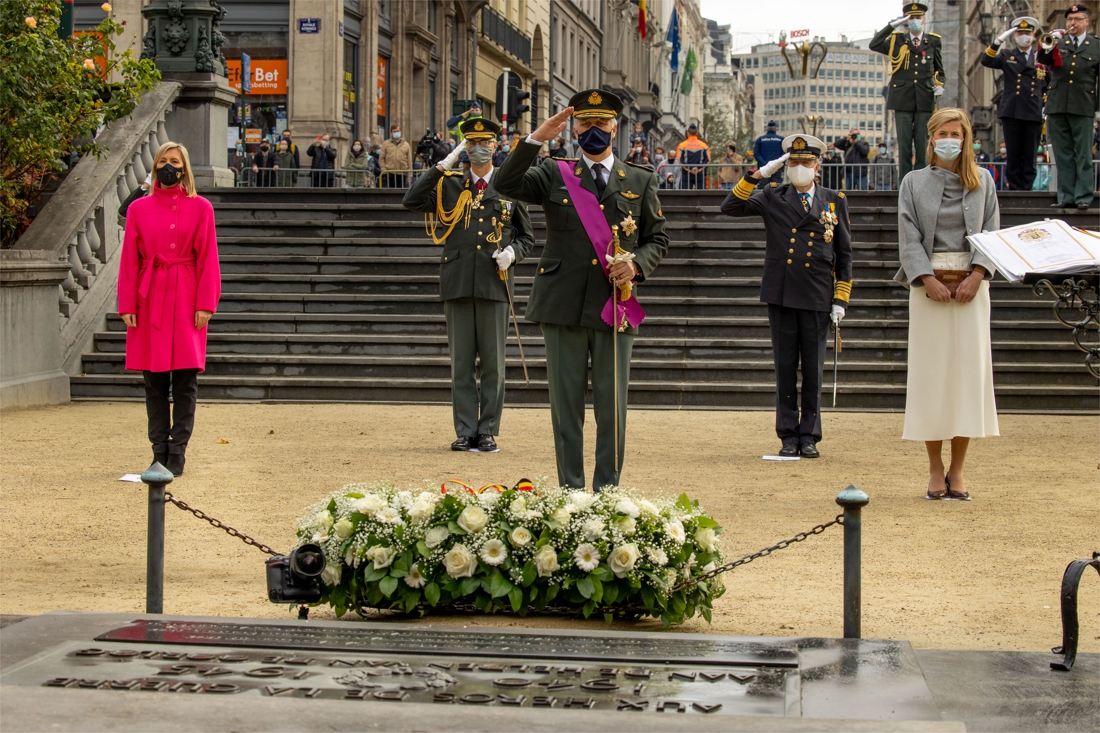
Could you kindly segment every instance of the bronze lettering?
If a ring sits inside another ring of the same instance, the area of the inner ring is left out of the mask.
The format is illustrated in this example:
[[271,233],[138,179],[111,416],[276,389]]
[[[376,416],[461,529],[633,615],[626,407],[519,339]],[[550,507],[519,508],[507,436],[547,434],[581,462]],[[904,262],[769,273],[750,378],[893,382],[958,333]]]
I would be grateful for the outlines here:
[[85,649],[82,649],[75,652],[75,656],[100,656],[106,653],[105,650],[98,648],[89,648]]
[[209,677],[210,676],[217,676],[234,673],[233,671],[227,668],[219,666],[215,666],[203,671],[199,671],[199,676]]
[[460,671],[477,671],[479,665],[472,663],[459,663],[457,670]]
[[657,712],[664,712],[672,707],[675,712],[680,713],[686,712],[686,706],[684,703],[677,701],[662,701],[658,703],[657,708],[656,707]]
[[573,708],[590,709],[594,707],[597,702],[591,698],[578,698],[568,697],[564,705],[565,708]]
[[180,675],[196,673],[199,668],[195,665],[182,664],[180,665],[173,665],[167,669],[163,669],[158,672],[158,675],[163,675],[180,676]]
[[203,686],[201,683],[193,682],[178,682],[174,683],[170,683],[166,690],[169,692],[175,692],[198,693],[203,690]]
[[634,696],[641,696],[646,686],[644,683],[640,683],[635,686],[633,692]]
[[78,688],[91,689],[95,689],[106,685],[106,681],[95,679],[80,679],[77,684]]
[[216,655],[210,654],[189,654],[185,657],[189,660],[196,661],[216,661],[217,659]]
[[691,705],[699,711],[705,713],[712,713],[722,708],[722,704],[718,703],[709,705],[696,702]]
[[506,666],[502,665],[492,664],[487,665],[485,664],[481,664],[477,666],[479,671],[488,672],[495,672],[497,673],[505,671]]
[[109,682],[109,689],[118,690],[133,690],[140,683],[136,680],[113,680]]
[[305,690],[305,698],[313,698],[318,696],[322,693],[322,688],[298,688],[301,690]]
[[552,681],[542,682],[538,683],[538,686],[547,688],[548,691],[567,689],[571,688],[575,685],[558,679]]
[[623,672],[625,677],[633,679],[650,679],[651,675],[650,671],[646,669],[628,669]]
[[551,696],[534,696],[532,699],[532,703],[534,707],[554,707],[557,701],[555,697]]
[[139,682],[137,689],[143,691],[161,691],[169,684],[165,681],[153,679],[144,679]]
[[647,709],[649,701],[647,700],[632,701],[618,698],[616,710],[643,711]]
[[282,667],[261,667],[250,670],[246,670],[244,674],[250,677],[269,678],[280,677],[283,675],[284,671]]
[[456,696],[452,693],[435,693],[433,696],[433,703],[455,703]]
[[604,692],[618,690],[619,686],[612,680],[604,678],[597,678],[585,682],[580,685],[580,688],[587,691],[599,691]]
[[279,664],[283,662],[283,657],[278,655],[266,655],[259,661],[263,664],[271,665],[275,665]]
[[400,701],[404,700],[407,696],[407,693],[399,690],[380,690],[372,693],[372,697],[379,700]]
[[599,671],[600,676],[605,677],[614,677],[618,676],[619,670],[616,668],[610,667],[612,668],[601,668]]
[[532,665],[530,671],[535,674],[548,674],[553,673],[554,667],[547,665]]
[[186,656],[186,654],[181,652],[161,652],[160,658],[167,661],[176,661],[184,659]]
[[444,670],[449,670],[453,668],[453,663],[432,662],[427,666],[433,667]]
[[235,684],[227,683],[217,683],[213,684],[205,685],[204,691],[208,693],[219,694],[234,694],[242,691],[241,687]]
[[699,676],[708,681],[712,682],[717,681],[723,679],[726,675],[723,673],[713,674],[704,672],[700,672]]
[[521,706],[526,698],[524,695],[519,695],[515,697],[511,697],[503,695],[498,695],[497,700],[500,705],[509,706]]
[[306,670],[301,670],[291,677],[297,680],[304,679],[309,676],[310,673]]
[[728,676],[733,679],[743,684],[755,678],[757,674],[753,673],[737,673],[731,672]]
[[224,663],[235,663],[248,661],[248,656],[241,654],[226,654],[218,656],[218,660]]
[[264,687],[264,691],[270,696],[278,696],[294,692],[294,687],[276,687],[272,685],[268,685]]
[[356,699],[361,700],[365,699],[368,691],[364,689],[350,689],[345,691],[342,699]]
[[42,686],[55,687],[66,687],[75,681],[75,678],[61,677],[48,680]]
[[286,659],[284,663],[289,665],[293,665],[302,666],[309,665],[313,663],[315,659],[309,658],[303,658],[295,657]]
[[696,672],[672,672],[669,676],[669,680],[695,681],[696,677]]
[[464,695],[459,698],[460,702],[467,704],[488,704],[494,701],[494,696],[482,693],[473,693]]
[[532,684],[530,680],[519,678],[499,678],[493,680],[493,685],[498,687],[513,688],[524,688],[529,686]]
[[343,659],[335,659],[329,662],[328,666],[333,667],[352,667],[356,666],[357,662]]
[[115,650],[108,652],[109,656],[117,658],[130,658],[138,656],[139,652],[135,650],[127,650]]

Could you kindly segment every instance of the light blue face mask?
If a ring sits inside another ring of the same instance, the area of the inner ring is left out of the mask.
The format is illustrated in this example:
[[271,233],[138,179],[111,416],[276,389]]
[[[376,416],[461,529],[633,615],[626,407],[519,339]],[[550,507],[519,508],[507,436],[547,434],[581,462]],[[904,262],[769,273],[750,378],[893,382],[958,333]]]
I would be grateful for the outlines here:
[[923,26],[923,21],[919,19],[913,19],[908,22],[908,27],[911,32],[915,34],[919,34],[922,30]]
[[937,158],[944,161],[954,161],[961,153],[962,145],[960,140],[949,138],[946,138],[935,141],[934,150]]

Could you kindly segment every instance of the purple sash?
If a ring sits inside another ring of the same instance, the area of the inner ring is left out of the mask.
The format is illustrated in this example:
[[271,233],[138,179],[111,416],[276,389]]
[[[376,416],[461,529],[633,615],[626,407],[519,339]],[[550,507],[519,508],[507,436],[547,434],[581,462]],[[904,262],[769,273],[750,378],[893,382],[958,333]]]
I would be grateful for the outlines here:
[[[595,195],[583,187],[580,180],[574,173],[574,164],[560,159],[557,163],[567,191],[572,199],[578,215],[597,255],[596,259],[603,269],[605,277],[609,277],[609,266],[605,258],[612,238],[611,229]],[[618,297],[619,289],[613,286],[613,291],[601,314],[601,318],[612,328],[617,328],[617,323],[621,321],[619,306],[621,302],[625,315],[625,319],[631,327],[638,327],[644,320],[646,314],[633,294],[627,301],[620,301]]]

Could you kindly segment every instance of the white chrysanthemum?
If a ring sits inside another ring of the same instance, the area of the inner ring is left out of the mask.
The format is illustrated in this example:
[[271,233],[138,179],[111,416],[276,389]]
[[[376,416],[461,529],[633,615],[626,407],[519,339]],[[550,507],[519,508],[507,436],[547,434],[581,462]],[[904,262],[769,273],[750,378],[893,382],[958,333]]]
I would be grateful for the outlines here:
[[660,567],[665,566],[668,562],[669,559],[667,553],[662,549],[658,547],[654,547],[649,550],[648,555],[648,559],[654,564]]
[[682,545],[686,540],[686,533],[682,523],[679,519],[673,519],[664,525],[665,533],[678,545]]
[[449,527],[440,525],[430,528],[425,534],[424,541],[428,548],[434,548],[445,542],[450,535]]
[[513,545],[517,547],[523,547],[529,544],[533,539],[532,533],[524,527],[518,526],[511,531],[509,538]]
[[572,491],[567,496],[567,501],[571,504],[577,507],[579,511],[583,511],[589,508],[595,500],[595,495],[586,491]]
[[416,497],[416,501],[423,501],[435,505],[440,501],[442,497],[438,492],[423,491]]
[[408,573],[404,578],[405,583],[412,588],[421,588],[426,584],[427,580],[422,574],[417,564],[414,563],[409,570]]
[[637,502],[640,512],[648,517],[656,517],[659,513],[659,508],[652,502],[645,499],[641,499]]
[[375,569],[380,569],[388,567],[392,564],[396,556],[396,552],[393,547],[383,546],[373,546],[366,551],[366,558],[372,561]]
[[535,555],[533,558],[537,572],[540,577],[549,577],[554,572],[560,569],[555,548],[549,545],[544,545]]
[[481,559],[487,564],[491,566],[498,566],[503,563],[507,556],[507,549],[504,543],[500,540],[495,538],[486,541],[482,547],[480,554]]
[[384,507],[385,503],[380,497],[372,493],[368,493],[363,498],[353,501],[350,506],[353,511],[369,515],[378,511]]
[[404,490],[399,492],[394,498],[392,504],[398,509],[410,507],[414,501],[411,491]]
[[614,509],[615,513],[627,516],[633,518],[637,518],[641,512],[638,507],[632,500],[623,498],[617,502]]
[[581,570],[585,572],[591,572],[597,568],[601,557],[596,547],[591,544],[586,543],[579,546],[574,554],[575,565]]
[[620,578],[625,577],[634,567],[640,556],[638,546],[634,543],[628,543],[615,548],[610,554],[608,558],[608,565],[616,576]]
[[378,511],[375,516],[378,521],[389,524],[398,524],[402,522],[399,512],[392,507],[387,506]]
[[499,501],[501,496],[496,490],[486,490],[478,495],[478,500],[481,505],[486,508],[489,509],[493,508]]
[[585,521],[581,529],[582,533],[583,539],[587,541],[595,541],[605,537],[605,524],[603,520],[599,518],[594,517]]
[[696,545],[704,550],[708,552],[714,552],[717,548],[717,536],[713,528],[700,528],[696,530],[694,537]]
[[460,514],[456,522],[460,528],[471,534],[478,532],[488,524],[489,518],[488,514],[481,508],[477,506],[471,505],[464,508]]
[[458,543],[444,556],[443,563],[447,574],[454,578],[471,577],[477,568],[477,558],[464,544]]
[[542,518],[543,514],[541,511],[533,510],[527,510],[523,515],[526,519],[531,520]]
[[636,530],[636,520],[629,516],[621,516],[615,522],[616,526],[624,536],[630,536],[634,534]]
[[325,567],[321,575],[321,579],[325,585],[332,586],[339,584],[341,577],[341,567],[339,564],[328,562]]

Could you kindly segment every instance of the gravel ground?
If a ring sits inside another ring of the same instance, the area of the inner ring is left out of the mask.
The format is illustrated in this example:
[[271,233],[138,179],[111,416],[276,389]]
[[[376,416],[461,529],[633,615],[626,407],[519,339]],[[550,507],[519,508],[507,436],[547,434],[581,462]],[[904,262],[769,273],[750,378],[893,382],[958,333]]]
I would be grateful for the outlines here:
[[[827,413],[821,460],[783,463],[763,462],[761,456],[779,449],[768,412],[630,412],[624,484],[651,493],[687,491],[723,525],[723,552],[732,560],[836,516],[835,494],[851,482],[871,495],[863,520],[863,632],[865,637],[904,638],[923,648],[1046,651],[1060,642],[1058,587],[1065,564],[1100,547],[1100,494],[1096,417],[1001,415],[1002,437],[972,443],[968,475],[969,502],[927,502],[924,445],[900,441],[901,414]],[[549,411],[510,408],[504,415],[500,454],[452,453],[450,408],[441,406],[200,404],[185,475],[170,487],[178,497],[279,550],[291,545],[296,518],[309,503],[349,482],[385,478],[410,486],[455,477],[476,485],[555,475]],[[150,462],[143,404],[88,403],[7,413],[0,420],[0,501],[5,568],[0,614],[33,615],[56,609],[141,612],[144,606],[144,536],[146,508],[144,486],[117,482],[119,475],[143,470]],[[842,531],[833,527],[823,534],[727,575],[728,592],[716,604],[713,626],[696,618],[685,630],[754,635],[841,636]],[[172,613],[292,618],[291,612],[266,602],[262,553],[169,506],[167,520],[165,610]],[[1087,577],[1081,593],[1082,651],[1100,651],[1100,584]],[[450,623],[511,626],[603,625],[603,621],[513,617],[455,617]],[[595,430],[588,430],[589,477]],[[660,628],[646,622],[617,628]]]

